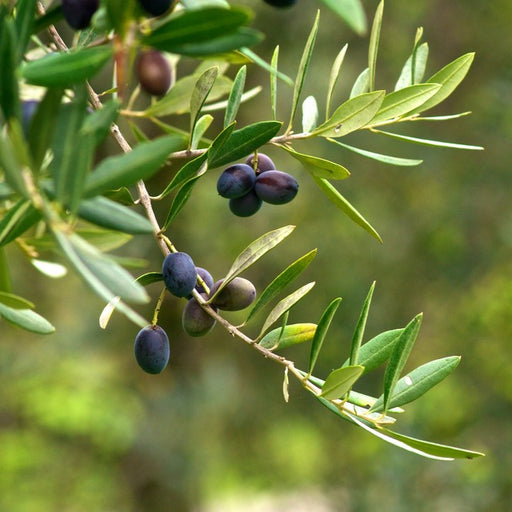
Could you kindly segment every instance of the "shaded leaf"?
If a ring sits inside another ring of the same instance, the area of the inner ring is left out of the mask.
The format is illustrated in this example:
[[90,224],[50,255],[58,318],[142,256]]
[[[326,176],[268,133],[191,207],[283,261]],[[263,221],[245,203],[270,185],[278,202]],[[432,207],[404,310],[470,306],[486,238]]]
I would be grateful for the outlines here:
[[21,146],[21,127],[17,121],[13,119],[10,124],[10,133],[5,130],[0,131],[0,166],[3,172],[5,180],[11,189],[16,191],[25,197],[29,197],[23,177],[22,170],[24,166],[22,154],[24,150]]
[[42,218],[42,214],[37,210],[35,208],[29,200],[21,199],[6,212],[0,222],[0,246],[4,246],[20,236]]
[[[208,104],[203,107],[203,112],[209,112],[226,109],[230,100],[222,100],[217,102]],[[263,89],[260,85],[253,88],[242,94],[240,102],[243,103],[253,98],[259,94]]]
[[219,72],[218,67],[212,67],[203,72],[198,79],[193,89],[190,104],[190,133],[193,133],[196,124],[202,108],[211,90]]
[[34,23],[36,6],[36,0],[26,0],[17,4],[15,23],[17,34],[17,51],[18,53],[17,58],[18,62],[21,61],[30,40]]
[[0,303],[0,316],[9,322],[28,331],[40,334],[52,334],[55,330],[54,326],[43,317],[30,309],[16,309],[9,307],[2,303]]
[[242,99],[242,95],[244,90],[247,71],[247,68],[244,64],[239,70],[235,78],[229,97],[228,102],[225,113],[224,122],[224,128],[231,124],[236,118],[240,104]]
[[91,114],[87,116],[81,129],[81,133],[85,135],[92,135],[94,139],[95,145],[97,145],[103,141],[110,131],[111,125],[116,119],[119,113],[120,103],[118,99],[115,98],[103,104],[101,109],[97,110]]
[[414,48],[413,53],[409,57],[403,67],[400,75],[395,86],[395,91],[411,85],[421,82],[423,78],[426,67],[427,59],[428,61],[429,47],[426,42]]
[[32,309],[35,307],[33,303],[24,298],[14,294],[6,292],[0,291],[0,303],[10,308],[15,309]]
[[314,286],[316,282],[311,282],[301,287],[280,301],[278,303],[272,310],[266,319],[261,329],[260,334],[261,335],[275,322],[286,312],[309,292]]
[[326,179],[313,177],[314,180],[327,197],[332,202],[353,221],[364,229],[380,242],[383,242],[380,236],[368,222]]
[[351,343],[349,362],[351,366],[359,364],[359,353],[365,329],[372,298],[375,286],[375,280],[371,286],[369,291],[366,297],[357,323],[353,335]]
[[361,0],[322,0],[322,2],[338,15],[359,35],[364,35],[367,30],[367,22],[365,12]]
[[359,365],[348,366],[337,369],[331,372],[328,376],[322,388],[321,395],[324,398],[330,400],[341,398],[343,398],[352,387],[354,383],[358,380],[364,371],[364,367]]
[[[461,358],[458,356],[452,356],[431,361],[418,367],[402,378],[397,382],[388,407],[399,407],[415,400],[424,394],[448,376],[458,365]],[[383,404],[383,396],[381,396],[371,408],[375,411],[381,411]]]
[[40,59],[29,62],[21,68],[21,73],[23,77],[28,83],[45,87],[62,86],[68,86],[88,80],[98,72],[106,63],[112,57],[113,51],[112,47],[108,45],[77,50],[72,50],[68,52],[54,52],[46,55]]
[[294,83],[292,79],[283,73],[274,68],[264,60],[248,48],[243,48],[239,51],[247,57],[256,64],[271,74],[271,76],[275,76],[291,87],[293,87]]
[[315,333],[312,344],[309,358],[308,369],[308,374],[312,373],[322,347],[324,340],[333,318],[342,300],[341,298],[336,298],[329,304],[323,313]]
[[285,326],[283,330],[282,326],[269,332],[263,337],[259,343],[261,346],[270,350],[280,350],[300,343],[309,342],[313,338],[317,325],[310,323],[301,323],[297,324],[290,324]]
[[384,4],[384,0],[381,0],[377,8],[374,18],[370,37],[368,57],[369,81],[369,91],[374,91],[375,85],[376,65],[379,46],[383,12]]
[[245,322],[247,323],[267,304],[276,296],[289,284],[297,278],[309,265],[316,255],[317,252],[316,248],[295,261],[279,274],[265,289],[257,299],[252,308]]
[[308,172],[314,177],[328,179],[336,179],[334,180],[344,179],[350,176],[350,172],[344,167],[334,162],[321,158],[300,153],[287,146],[279,146],[286,151],[303,165]]
[[147,286],[156,282],[158,282],[163,281],[163,277],[162,273],[158,272],[149,272],[139,276],[136,280],[143,286]]
[[2,67],[2,76],[0,82],[0,106],[5,119],[19,118],[20,114],[20,108],[19,91],[17,73],[17,57],[16,30],[13,21],[6,16],[0,16],[0,60]]
[[159,196],[164,197],[177,188],[183,186],[186,182],[203,173],[201,169],[204,166],[208,156],[208,152],[203,153],[203,154],[188,162],[177,172],[171,181]]
[[362,94],[369,92],[369,68],[365,68],[358,76],[355,81],[350,93],[349,98],[351,99]]
[[386,368],[384,380],[383,409],[385,413],[389,408],[391,399],[397,382],[409,356],[420,329],[423,314],[419,314],[406,326],[395,343]]
[[183,208],[187,202],[191,195],[193,188],[200,176],[197,176],[184,183],[178,191],[174,198],[167,216],[166,220],[162,229],[167,229],[172,222]]
[[312,133],[314,135],[320,135],[323,137],[341,137],[358,129],[366,125],[376,114],[380,108],[385,96],[385,91],[376,91],[359,95],[348,100],[338,107],[333,114],[327,121],[316,128]]

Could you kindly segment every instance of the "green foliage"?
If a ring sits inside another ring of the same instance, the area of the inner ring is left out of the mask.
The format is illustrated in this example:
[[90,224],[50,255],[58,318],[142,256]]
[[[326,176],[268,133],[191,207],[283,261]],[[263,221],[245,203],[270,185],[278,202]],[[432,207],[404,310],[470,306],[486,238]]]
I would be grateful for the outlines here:
[[[320,104],[325,105],[324,122],[318,123],[320,115],[317,99],[309,94],[302,103],[302,132],[294,129],[301,99],[306,87],[320,25],[319,10],[305,43],[294,81],[278,69],[279,45],[268,62],[249,49],[264,36],[250,26],[252,11],[222,2],[174,2],[167,16],[142,19],[134,2],[104,1],[91,26],[67,44],[54,30],[49,33],[58,50],[39,35],[62,17],[58,8],[42,14],[34,1],[23,2],[14,10],[1,6],[0,59],[3,75],[0,85],[1,128],[0,137],[1,194],[0,247],[17,244],[38,269],[55,274],[64,268],[55,262],[39,260],[38,249],[56,252],[107,305],[100,318],[100,326],[105,329],[115,310],[143,329],[137,337],[135,353],[140,366],[150,373],[161,373],[169,357],[167,334],[161,332],[157,341],[164,342],[163,357],[146,359],[139,351],[140,340],[152,342],[165,291],[156,299],[151,323],[135,309],[153,300],[145,287],[163,280],[176,297],[187,297],[194,309],[185,330],[194,336],[207,334],[216,321],[229,333],[285,369],[284,395],[287,401],[290,375],[332,412],[380,439],[423,456],[445,460],[482,454],[410,438],[387,430],[402,406],[420,397],[447,376],[459,363],[458,355],[430,361],[401,376],[419,332],[422,315],[418,315],[404,328],[388,330],[363,343],[374,285],[366,297],[352,337],[347,360],[323,380],[313,374],[342,298],[331,300],[317,324],[302,322],[287,324],[291,310],[315,287],[315,281],[301,285],[277,301],[251,336],[245,327],[307,269],[316,254],[316,249],[297,259],[272,279],[255,302],[242,325],[238,327],[216,312],[241,310],[253,303],[255,292],[253,284],[239,275],[258,264],[263,256],[287,239],[296,227],[291,225],[273,229],[253,241],[234,259],[225,277],[203,295],[193,285],[206,287],[190,258],[187,287],[179,283],[180,273],[147,271],[136,279],[124,267],[139,261],[107,253],[124,245],[134,235],[153,235],[164,256],[183,254],[175,246],[174,231],[203,177],[217,168],[240,160],[268,145],[301,163],[326,198],[342,213],[380,242],[380,234],[332,183],[351,176],[345,165],[308,152],[312,139],[391,165],[416,166],[421,160],[391,156],[352,146],[338,140],[355,132],[382,134],[412,143],[475,150],[478,146],[432,140],[384,131],[377,127],[413,121],[454,119],[465,114],[425,118],[420,115],[449,97],[466,75],[475,55],[470,52],[456,59],[423,82],[429,46],[421,42],[422,30],[417,31],[411,55],[407,59],[392,92],[376,86],[384,1],[377,6],[370,35],[367,67],[359,74],[348,97],[336,105],[335,90],[348,49],[344,44],[332,65],[325,97]],[[135,55],[146,47],[163,52],[172,67],[174,81],[165,96],[148,104],[139,95],[139,87],[130,80]],[[0,263],[0,317],[24,329],[41,334],[54,332],[51,323],[32,310],[32,302],[12,293],[9,266],[2,247]],[[248,121],[240,114],[245,102],[260,91],[259,87],[243,92],[252,63],[268,71],[270,78],[270,120],[256,116]],[[366,19],[360,0],[322,1],[359,33],[366,32]],[[380,398],[358,393],[351,388],[366,374],[387,362]],[[275,351],[311,341],[307,373]],[[32,119],[25,119],[20,91],[31,90],[28,86],[43,87],[42,99]],[[278,84],[292,87],[288,122],[278,119]],[[110,132],[122,151],[106,157],[97,149]],[[145,182],[156,176],[164,181],[159,196],[150,196]],[[238,283],[240,305],[219,302]],[[107,88],[88,84],[104,71],[113,77]],[[127,120],[136,141],[129,144],[123,131]],[[201,61],[191,72],[183,72],[190,63],[186,57]],[[157,200],[164,201],[165,219],[155,207]],[[193,224],[185,225],[187,236],[194,238]],[[221,227],[209,226],[212,239]],[[180,115],[188,115],[188,128],[179,119]],[[140,203],[144,216],[133,209]],[[197,326],[198,312],[204,324]],[[280,319],[281,326],[268,331]],[[305,149],[295,149],[302,141]]]

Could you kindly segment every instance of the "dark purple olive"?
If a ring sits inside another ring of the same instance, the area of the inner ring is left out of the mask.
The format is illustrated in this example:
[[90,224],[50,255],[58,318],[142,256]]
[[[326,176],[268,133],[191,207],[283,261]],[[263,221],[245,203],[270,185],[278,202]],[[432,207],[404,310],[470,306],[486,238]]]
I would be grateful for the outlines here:
[[62,0],[62,11],[65,19],[70,26],[71,27],[76,30],[81,30],[88,27],[92,18],[92,17],[99,7],[99,0]]
[[232,213],[240,217],[247,217],[251,216],[257,212],[261,207],[262,201],[256,194],[254,190],[250,190],[247,194],[237,198],[233,198],[229,200],[229,207]]
[[265,2],[266,3],[275,7],[283,8],[284,7],[289,7],[295,4],[297,0],[264,0]]
[[255,171],[257,175],[263,172],[276,169],[274,162],[265,154],[258,152],[257,157],[256,169],[254,163],[255,154],[253,154],[246,159],[246,164],[252,167]]
[[196,285],[197,279],[197,270],[192,259],[187,253],[181,252],[174,252],[165,257],[162,267],[162,274],[166,288],[174,295],[178,297],[185,297],[189,296]]
[[170,353],[169,339],[165,331],[157,325],[148,325],[139,331],[135,339],[134,348],[134,352],[136,360],[140,367],[149,374],[157,374],[162,372],[168,364]]
[[230,199],[243,196],[253,188],[255,182],[256,176],[253,169],[248,164],[235,164],[225,169],[217,181],[217,191],[222,197]]
[[278,205],[287,203],[293,200],[298,191],[298,182],[290,175],[281,171],[274,170],[262,173],[257,177],[254,189],[255,192],[259,198],[268,203]]
[[[182,318],[182,325],[184,330],[189,336],[196,337],[204,336],[214,327],[216,320],[209,315],[204,310],[194,298],[191,298],[187,303],[183,311]],[[208,299],[206,294],[201,294],[204,299]]]
[[169,8],[171,4],[172,0],[139,0],[140,6],[149,14],[153,16],[159,16],[165,13]]

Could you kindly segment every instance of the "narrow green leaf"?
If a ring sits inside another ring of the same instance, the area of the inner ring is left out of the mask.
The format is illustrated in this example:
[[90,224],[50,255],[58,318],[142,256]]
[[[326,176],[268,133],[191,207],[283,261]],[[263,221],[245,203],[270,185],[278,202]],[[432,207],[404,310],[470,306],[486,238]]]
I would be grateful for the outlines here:
[[271,108],[273,120],[277,120],[277,89],[278,67],[279,49],[279,45],[277,45],[274,50],[271,61],[270,68],[270,86]]
[[[211,112],[226,109],[228,106],[229,100],[222,100],[217,102],[208,104],[203,107],[203,112]],[[250,89],[242,94],[240,102],[243,103],[257,96],[263,89],[260,85]]]
[[36,0],[27,0],[17,3],[17,9],[15,23],[18,35],[17,39],[18,61],[21,61],[29,42],[31,36],[34,23],[36,6]]
[[6,16],[0,16],[0,60],[2,67],[2,77],[0,81],[0,107],[6,120],[13,118],[20,118],[20,106],[18,80],[17,73],[18,59],[16,37],[16,30],[13,21]]
[[314,96],[307,96],[302,105],[302,129],[304,133],[308,133],[312,131],[316,128],[318,121],[318,106],[316,100]]
[[0,303],[10,308],[15,309],[32,309],[36,306],[31,302],[24,298],[14,294],[6,292],[0,291]]
[[190,133],[193,133],[195,126],[201,112],[201,110],[209,94],[218,75],[219,71],[218,67],[212,67],[203,72],[197,81],[192,92],[190,103]]
[[200,176],[196,176],[185,183],[181,186],[173,200],[169,211],[166,220],[162,229],[167,229],[186,204],[191,195],[192,190]]
[[419,46],[414,48],[413,53],[409,57],[403,67],[400,75],[395,86],[395,91],[411,85],[421,82],[423,78],[426,67],[427,59],[428,61],[429,48],[428,43],[425,42]]
[[149,272],[139,276],[136,280],[143,286],[147,286],[156,282],[160,282],[163,281],[163,277],[162,273],[156,272]]
[[329,118],[331,110],[332,99],[335,87],[337,82],[339,78],[341,67],[343,63],[348,46],[348,44],[345,44],[340,51],[335,59],[331,68],[327,93],[326,106],[326,120]]
[[430,98],[437,93],[441,86],[438,84],[429,83],[427,84],[417,84],[409,86],[393,92],[385,96],[380,108],[376,115],[368,124],[369,127],[384,123],[384,122],[398,118],[417,108],[426,102]]
[[153,228],[148,219],[137,213],[133,209],[101,196],[81,201],[78,211],[78,215],[82,218],[96,225],[130,234],[149,234],[153,233]]
[[292,130],[293,123],[304,83],[305,77],[307,73],[313,50],[318,30],[320,11],[318,10],[314,23],[307,40],[304,48],[299,67],[295,81],[290,118],[287,130],[288,131]]
[[38,271],[47,277],[55,279],[64,277],[67,273],[67,269],[65,266],[55,262],[42,260],[33,258],[29,261]]
[[316,282],[310,282],[281,300],[276,305],[271,311],[266,319],[260,332],[260,336],[264,334],[272,324],[276,322],[281,316],[289,310],[311,290],[314,286]]
[[414,438],[385,429],[384,432],[389,436],[400,442],[401,442],[414,449],[421,450],[422,454],[427,454],[433,458],[439,458],[443,460],[462,459],[472,459],[478,457],[485,456],[485,454],[480,452],[472,451],[455,447],[440,444],[426,441]]
[[[160,197],[164,197],[174,190],[184,185],[188,181],[199,175],[203,174],[206,170],[207,166],[205,163],[208,157],[208,152],[203,153],[203,154],[188,162],[177,172],[171,181],[160,195]],[[213,144],[211,148],[209,151],[213,149]]]
[[239,130],[234,130],[226,141],[221,145],[217,145],[209,151],[208,161],[211,168],[218,167],[232,162],[238,159],[246,156],[266,143],[277,134],[281,126],[281,122],[271,121],[261,121],[247,126]]
[[415,166],[421,164],[423,160],[410,159],[391,156],[373,152],[371,151],[365,150],[348,145],[332,138],[327,138],[328,141],[336,144],[361,155],[384,163],[392,165],[401,166]]
[[451,148],[455,149],[476,150],[483,150],[484,148],[480,146],[469,145],[454,143],[424,139],[398,134],[376,129],[372,130],[376,133],[382,134],[390,137],[422,145],[430,146]]
[[85,135],[91,135],[94,137],[94,141],[96,145],[100,144],[103,141],[110,131],[111,125],[116,119],[119,112],[120,104],[119,99],[115,98],[103,104],[101,109],[97,110],[85,118],[83,125],[80,132]]
[[0,303],[0,316],[9,322],[31,332],[39,334],[52,334],[55,330],[54,326],[43,317],[30,309],[16,309],[8,307],[4,304]]
[[336,298],[329,304],[323,313],[315,333],[312,344],[309,359],[308,370],[308,374],[312,373],[322,347],[324,340],[333,318],[342,300],[341,298]]
[[343,398],[352,387],[354,383],[358,380],[364,371],[364,367],[359,365],[348,366],[337,369],[331,372],[328,376],[322,388],[321,395],[319,395],[328,400]]
[[25,197],[29,197],[23,177],[22,171],[25,167],[22,157],[23,149],[17,146],[22,137],[20,124],[14,119],[10,123],[11,132],[9,133],[5,130],[0,131],[0,167],[3,171],[5,180],[10,187]]
[[277,70],[272,68],[272,66],[248,48],[241,48],[240,52],[247,57],[256,64],[261,67],[265,70],[272,74],[275,74],[277,78],[278,78],[288,85],[288,86],[293,87],[294,83],[292,79],[283,73]]
[[29,200],[21,199],[8,210],[0,221],[0,246],[3,246],[11,242],[20,236],[31,227],[39,221],[42,217],[41,213],[37,210],[35,208]]
[[105,0],[104,5],[110,26],[114,28],[116,32],[120,37],[121,40],[124,40],[125,34],[129,28],[130,20],[134,19],[135,11],[135,0]]
[[349,361],[350,359],[349,365],[353,366],[359,364],[359,353],[365,329],[372,298],[375,287],[375,280],[371,286],[363,305],[361,312],[352,337]]
[[68,86],[88,80],[98,72],[112,56],[113,52],[111,45],[74,50],[67,52],[55,52],[47,55],[37,60],[29,62],[21,68],[21,73],[23,77],[28,83],[45,87],[62,86]]
[[301,323],[297,324],[290,324],[285,326],[283,330],[282,326],[269,332],[263,337],[259,343],[261,346],[270,350],[280,350],[301,343],[307,342],[313,339],[316,328],[316,324],[308,323]]
[[351,99],[362,94],[369,92],[369,68],[365,68],[358,76],[355,81],[350,93],[349,98]]
[[191,139],[190,150],[196,150],[201,143],[201,139],[203,138],[204,134],[209,127],[213,121],[214,117],[208,114],[205,114],[198,119],[194,128]]
[[316,248],[295,261],[279,274],[265,289],[257,299],[252,308],[245,322],[248,323],[254,316],[289,284],[295,280],[309,265],[316,255],[317,251]]
[[322,0],[323,3],[342,18],[357,34],[361,36],[365,34],[367,30],[367,22],[365,12],[361,0]]
[[448,64],[430,78],[427,82],[440,84],[441,86],[437,93],[419,107],[415,109],[410,113],[415,113],[422,112],[435,106],[440,103],[450,95],[462,81],[469,70],[474,59],[475,53],[467,53]]
[[9,266],[7,258],[5,248],[0,246],[0,291],[10,293],[12,289],[10,273]]
[[374,91],[375,85],[376,65],[380,39],[384,4],[384,0],[381,0],[377,8],[374,19],[371,32],[370,39],[368,57],[369,81],[369,91]]
[[362,215],[330,184],[326,179],[313,177],[314,180],[330,201],[344,213],[353,221],[369,233],[380,242],[382,242],[381,237]]
[[344,167],[336,163],[322,158],[300,153],[287,146],[282,145],[280,147],[289,153],[293,157],[300,162],[313,177],[339,180],[344,179],[350,176],[350,172]]
[[422,318],[422,314],[418,314],[404,329],[395,343],[387,365],[384,378],[383,411],[386,412],[389,408],[391,399],[397,382],[409,356],[418,335],[420,329]]
[[[431,361],[415,369],[397,382],[392,396],[389,403],[389,408],[402,406],[415,400],[424,394],[448,376],[458,365],[461,358],[458,356],[452,356]],[[372,407],[372,411],[381,411],[384,403],[383,396],[381,396]]]
[[323,137],[341,137],[358,129],[366,125],[376,114],[380,108],[385,96],[385,91],[375,91],[357,96],[348,100],[338,107],[333,114],[327,121],[316,128],[312,133],[314,135],[320,135]]
[[269,251],[290,235],[296,227],[290,225],[269,232],[263,235],[253,242],[238,255],[224,279],[222,284],[217,291],[217,294],[232,280],[248,268]]
[[236,76],[229,96],[228,103],[225,113],[224,122],[224,128],[231,124],[236,118],[241,101],[245,85],[246,76],[247,72],[247,68],[244,64],[239,70]]
[[139,144],[130,152],[104,159],[87,178],[84,193],[86,197],[98,195],[108,190],[130,185],[141,179],[146,179],[153,175],[165,162],[168,156],[173,152],[183,148],[181,136],[164,136],[149,142]]
[[432,116],[426,116],[416,117],[415,116],[414,121],[442,121],[451,120],[466,116],[472,113],[471,111],[467,111],[461,113],[448,115]]
[[[393,329],[379,334],[362,345],[359,351],[359,356],[358,360],[361,365],[365,367],[364,373],[368,373],[383,364],[390,356],[394,346],[403,330],[404,329]],[[343,365],[347,367],[350,363],[350,358],[347,358]]]

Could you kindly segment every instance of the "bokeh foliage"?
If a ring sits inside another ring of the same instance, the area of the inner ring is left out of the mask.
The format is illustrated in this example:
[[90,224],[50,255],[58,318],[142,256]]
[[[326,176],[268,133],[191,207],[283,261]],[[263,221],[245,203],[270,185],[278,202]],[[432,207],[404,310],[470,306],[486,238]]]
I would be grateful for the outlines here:
[[[205,179],[181,215],[196,226],[194,239],[184,228],[173,235],[202,257],[216,275],[226,272],[230,256],[261,233],[286,222],[301,226],[281,251],[264,260],[251,278],[261,290],[272,275],[315,245],[320,251],[307,276],[327,285],[292,314],[299,321],[317,321],[328,297],[345,296],[318,365],[323,366],[339,355],[339,344],[348,346],[361,303],[372,280],[378,280],[368,329],[375,333],[404,323],[419,309],[425,317],[413,364],[452,352],[464,356],[458,371],[419,406],[410,410],[407,420],[413,433],[454,443],[480,442],[488,457],[472,463],[446,466],[404,455],[377,443],[313,406],[311,399],[292,387],[290,404],[285,407],[280,396],[281,374],[217,331],[205,342],[192,341],[172,327],[180,322],[180,313],[170,300],[163,323],[172,337],[173,371],[157,382],[139,373],[130,355],[134,329],[116,318],[106,335],[92,321],[103,307],[76,280],[37,282],[34,270],[20,264],[15,279],[30,284],[44,314],[56,320],[58,334],[45,341],[2,324],[3,353],[0,359],[2,381],[0,451],[2,509],[11,510],[190,510],[230,492],[250,500],[252,493],[319,489],[340,510],[370,510],[378,505],[389,510],[507,510],[510,500],[508,432],[510,396],[508,351],[511,271],[509,261],[512,221],[508,159],[510,76],[510,36],[506,20],[512,13],[507,3],[454,2],[448,6],[429,1],[387,3],[379,61],[379,82],[393,84],[417,26],[423,24],[436,68],[470,48],[478,53],[470,78],[449,103],[455,113],[472,107],[474,114],[467,119],[435,128],[438,138],[478,142],[486,147],[485,155],[403,146],[404,153],[426,160],[419,168],[395,168],[363,160],[347,151],[341,163],[355,171],[346,186],[347,196],[377,224],[385,244],[381,247],[335,213],[316,190],[304,189],[286,212],[269,210],[240,230],[222,201],[211,195],[215,179]],[[297,67],[295,45],[308,31],[317,6],[308,5],[295,17],[261,7],[259,21],[267,32],[270,17],[288,28],[267,36],[267,53],[279,41],[284,69]],[[354,79],[368,44],[325,15],[319,35],[316,72],[325,75],[340,44],[348,41],[352,52],[345,71]],[[158,266],[153,249],[136,243],[121,254],[147,258]],[[227,228],[211,239],[211,230],[196,220],[205,216]],[[246,104],[248,121],[252,110],[268,108],[268,98]],[[283,164],[300,176],[301,166],[278,155]],[[385,152],[389,140],[374,141],[374,150]],[[310,78],[310,91],[323,84]],[[256,69],[247,78],[258,84]],[[149,185],[160,191],[161,184],[154,182]]]

